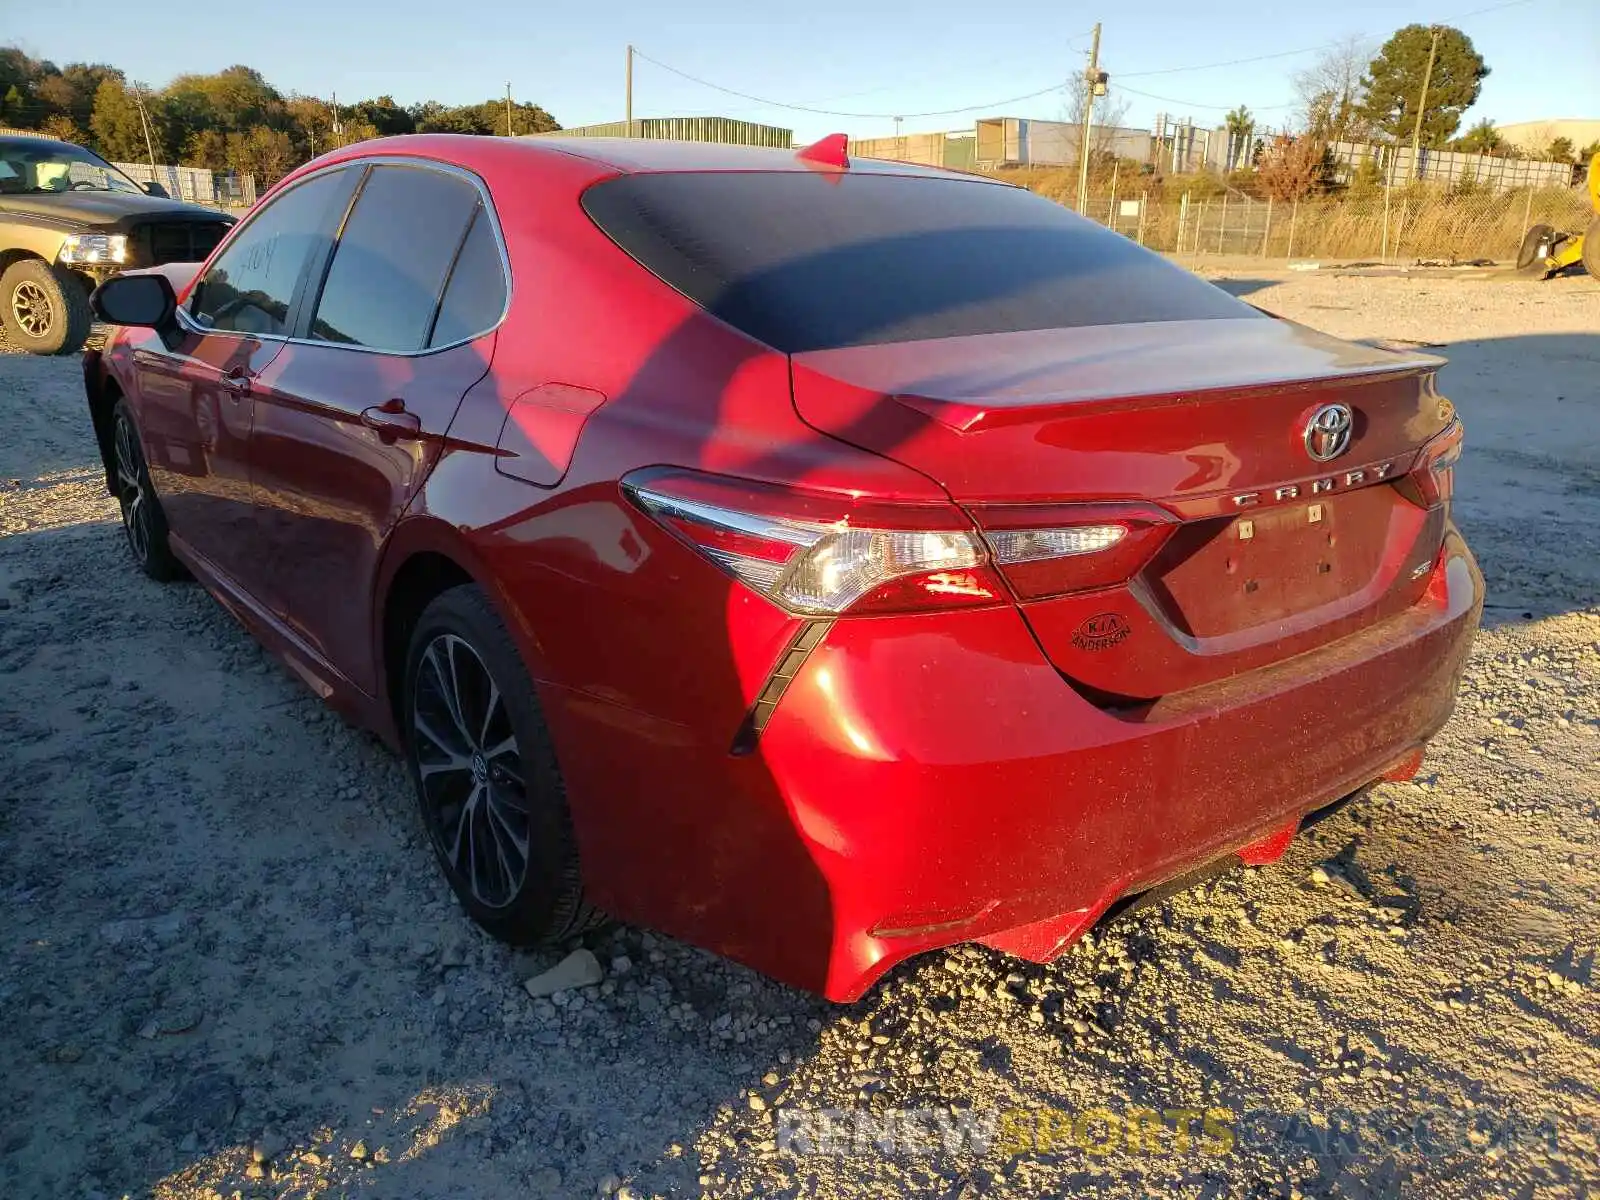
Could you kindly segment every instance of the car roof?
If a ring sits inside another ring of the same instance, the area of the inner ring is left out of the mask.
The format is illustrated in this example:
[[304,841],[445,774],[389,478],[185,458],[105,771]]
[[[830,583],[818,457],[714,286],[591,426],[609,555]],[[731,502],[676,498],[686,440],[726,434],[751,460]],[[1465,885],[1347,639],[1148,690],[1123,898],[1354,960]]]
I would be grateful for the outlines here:
[[606,176],[658,173],[807,173],[899,176],[935,180],[956,180],[1005,187],[1011,186],[993,176],[869,158],[851,158],[846,171],[800,158],[800,151],[715,143],[623,138],[574,138],[522,135],[514,138],[428,132],[371,139],[336,149],[299,167],[274,186],[274,191],[314,171],[344,163],[386,158],[417,158],[456,165],[479,173],[521,170],[535,162],[551,166],[561,163],[594,173],[590,179],[578,181],[580,187]]
[[36,136],[28,134],[0,134],[0,146],[35,149],[83,151],[83,147],[45,136]]

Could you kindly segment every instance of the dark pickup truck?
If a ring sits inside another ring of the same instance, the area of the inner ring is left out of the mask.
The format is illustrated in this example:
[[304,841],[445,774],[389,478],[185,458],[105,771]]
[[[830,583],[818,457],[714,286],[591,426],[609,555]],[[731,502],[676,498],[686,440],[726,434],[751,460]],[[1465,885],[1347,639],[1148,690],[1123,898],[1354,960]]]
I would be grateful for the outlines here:
[[93,322],[87,298],[95,286],[122,270],[205,260],[235,220],[215,210],[170,199],[158,184],[138,184],[109,163],[82,147],[44,137],[0,135],[0,321],[11,344],[34,354],[70,354],[81,348]]

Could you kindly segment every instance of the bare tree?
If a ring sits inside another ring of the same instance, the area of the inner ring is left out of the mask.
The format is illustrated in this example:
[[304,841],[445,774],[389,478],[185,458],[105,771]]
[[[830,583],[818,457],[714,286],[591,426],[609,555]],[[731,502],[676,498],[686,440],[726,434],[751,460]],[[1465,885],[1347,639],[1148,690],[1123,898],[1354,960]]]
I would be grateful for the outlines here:
[[1351,35],[1326,48],[1311,65],[1294,75],[1293,82],[1298,101],[1298,116],[1305,131],[1324,142],[1366,140],[1371,132],[1370,122],[1359,112],[1364,93],[1363,78],[1378,47],[1371,39],[1360,35]]
[[[1102,160],[1117,153],[1116,132],[1126,118],[1130,102],[1125,98],[1117,96],[1113,85],[1105,96],[1096,97],[1093,107],[1089,146],[1093,160]],[[1081,131],[1088,95],[1088,82],[1081,79],[1068,91],[1063,120]],[[1078,139],[1075,133],[1072,143],[1075,148]]]
[[1528,158],[1544,158],[1546,149],[1556,137],[1556,127],[1552,124],[1542,124],[1520,132],[1517,137],[1517,143]]

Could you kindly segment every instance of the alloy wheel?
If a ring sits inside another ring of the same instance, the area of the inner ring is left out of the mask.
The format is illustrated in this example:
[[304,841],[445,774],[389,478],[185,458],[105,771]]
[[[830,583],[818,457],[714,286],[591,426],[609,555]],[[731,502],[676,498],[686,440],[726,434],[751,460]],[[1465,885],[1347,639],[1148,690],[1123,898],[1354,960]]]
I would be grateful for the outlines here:
[[11,299],[12,314],[18,326],[32,337],[41,338],[47,335],[55,318],[55,310],[48,293],[41,285],[25,278],[14,287]]
[[115,431],[115,448],[117,488],[125,529],[131,549],[140,563],[148,562],[151,542],[150,511],[147,493],[143,485],[142,461],[131,424],[125,419],[118,419]]
[[480,655],[467,641],[453,634],[440,634],[427,644],[417,668],[411,706],[411,729],[425,817],[450,866],[478,902],[493,909],[508,905],[521,888],[528,864],[530,815],[521,757],[504,698]]

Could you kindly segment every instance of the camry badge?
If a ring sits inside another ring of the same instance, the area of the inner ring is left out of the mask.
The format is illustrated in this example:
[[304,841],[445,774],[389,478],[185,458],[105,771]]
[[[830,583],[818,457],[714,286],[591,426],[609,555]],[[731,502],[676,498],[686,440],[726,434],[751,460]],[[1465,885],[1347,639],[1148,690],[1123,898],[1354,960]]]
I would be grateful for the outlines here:
[[1342,403],[1324,405],[1314,412],[1307,424],[1304,435],[1305,448],[1312,459],[1321,462],[1329,461],[1344,452],[1350,446],[1353,424],[1353,414],[1349,406]]
[[[1391,478],[1394,465],[1392,460],[1345,471],[1324,477],[1285,484],[1260,491],[1239,493],[1232,496],[1233,505],[1240,508],[1252,507],[1267,503],[1281,503],[1372,484]],[[1320,505],[1313,505],[1309,519],[1314,523],[1321,520],[1324,516]],[[1253,526],[1250,534],[1240,533],[1241,537],[1253,536]]]

